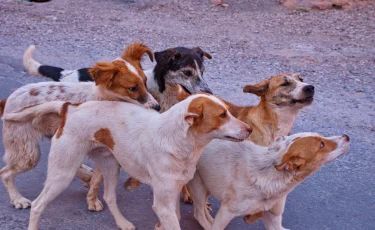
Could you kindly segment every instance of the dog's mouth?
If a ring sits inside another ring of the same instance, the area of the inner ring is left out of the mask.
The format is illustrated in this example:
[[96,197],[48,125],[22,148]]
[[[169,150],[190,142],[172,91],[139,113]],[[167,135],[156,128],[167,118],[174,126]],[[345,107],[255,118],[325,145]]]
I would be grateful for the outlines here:
[[313,99],[313,96],[308,96],[302,99],[294,99],[293,98],[292,103],[297,104],[297,103],[302,104],[307,104],[312,103]]
[[237,142],[241,142],[245,140],[243,139],[237,138],[229,136],[224,136],[225,139],[230,141]]
[[182,87],[184,91],[191,95],[192,93],[184,86],[180,84],[181,88]]

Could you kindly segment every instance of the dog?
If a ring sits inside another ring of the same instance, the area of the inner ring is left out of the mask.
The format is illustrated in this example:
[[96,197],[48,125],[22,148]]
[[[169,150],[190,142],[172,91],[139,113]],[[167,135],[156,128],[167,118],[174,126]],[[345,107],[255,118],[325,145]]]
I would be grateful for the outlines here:
[[[124,101],[147,107],[160,108],[157,102],[147,90],[146,85],[146,78],[141,68],[141,58],[144,53],[152,53],[146,45],[135,43],[127,47],[123,55],[126,60],[116,60],[112,62],[100,62],[90,69],[90,73],[95,81],[95,83],[89,83],[44,82],[26,85],[16,90],[5,100],[0,103],[1,111],[3,111],[3,116],[8,113],[19,112],[31,107],[50,101],[65,101],[73,103],[80,103],[92,100],[115,100]],[[39,160],[40,156],[39,143],[43,136],[52,137],[60,125],[64,120],[60,117],[58,113],[51,113],[36,117],[26,122],[15,122],[3,120],[3,139],[5,150],[4,160],[6,164],[0,171],[1,178],[8,192],[11,203],[15,208],[28,208],[32,202],[20,194],[15,186],[14,179],[17,174],[27,171],[35,167]],[[77,176],[83,180],[87,180],[83,168]],[[92,118],[87,117],[87,123]]]
[[[247,85],[243,88],[243,92],[254,94],[260,97],[260,102],[255,106],[245,106],[241,107],[224,100],[229,110],[233,116],[243,121],[252,127],[253,131],[248,139],[259,145],[266,146],[271,145],[275,137],[280,136],[290,135],[296,118],[301,109],[309,105],[313,102],[314,91],[314,86],[310,84],[304,83],[302,77],[297,73],[286,73],[273,76],[254,85]],[[188,189],[184,186],[182,191],[184,203],[192,203]],[[132,189],[136,185],[127,185]]]
[[[212,59],[211,55],[199,47],[195,47],[191,49],[184,47],[176,47],[169,49],[154,53],[156,64],[154,68],[149,70],[144,71],[147,78],[147,82],[148,90],[158,102],[161,108],[159,112],[164,112],[178,102],[178,94],[181,94],[181,86],[185,93],[190,94],[200,92],[212,93],[207,83],[203,77],[204,71],[204,58]],[[29,74],[35,76],[42,76],[50,78],[55,81],[68,82],[81,82],[92,81],[89,72],[89,68],[83,68],[76,70],[66,70],[62,68],[53,66],[43,65],[33,58],[35,47],[31,46],[25,52],[23,58],[24,66]],[[85,185],[89,185],[89,191],[87,197],[88,209],[92,211],[99,211],[103,210],[103,206],[98,197],[98,192],[103,180],[99,168],[94,169],[92,174],[92,168],[87,168],[84,173],[80,176]],[[138,180],[131,178],[125,182],[125,187],[129,189],[135,189],[141,184]],[[188,199],[188,193],[186,192],[183,200]],[[119,59],[125,59],[122,55]],[[150,57],[153,55],[148,53]]]
[[[179,85],[187,92],[191,94],[201,92],[213,94],[203,76],[204,70],[204,58],[212,59],[211,55],[203,50],[199,47],[190,48],[182,47],[176,47],[169,49],[154,53],[156,64],[154,68],[149,70],[144,71],[147,78],[147,85],[149,91],[159,103],[161,107],[160,112],[164,112],[178,102],[176,95],[176,86]],[[47,77],[59,82],[83,82],[92,81],[89,71],[90,68],[83,68],[76,70],[66,70],[62,68],[42,64],[33,59],[33,54],[35,47],[31,46],[24,52],[23,62],[24,66],[29,74],[35,76],[42,76]],[[122,56],[118,59],[126,59],[126,57]],[[152,58],[152,53],[147,54]]]
[[[80,105],[72,106],[63,102],[51,102],[32,107],[17,113],[3,115],[4,120],[18,121],[61,111],[60,115],[64,120],[52,140],[51,151],[48,164],[48,174],[44,189],[31,206],[29,229],[37,229],[39,218],[46,205],[50,202],[70,184],[81,163],[87,154],[100,166],[105,179],[104,199],[117,224],[120,229],[136,229],[133,225],[121,215],[117,207],[115,190],[118,182],[120,165],[128,174],[153,188],[154,199],[153,208],[161,223],[157,225],[156,229],[174,230],[179,229],[179,212],[177,208],[178,196],[182,186],[188,182],[193,177],[200,154],[204,147],[213,139],[221,139],[233,141],[242,141],[250,135],[252,128],[232,116],[222,101],[216,97],[208,94],[197,94],[189,97],[176,104],[167,111],[162,114],[127,103],[96,101],[87,102]],[[86,117],[92,117],[89,123]]]
[[[241,143],[233,143],[225,141],[213,141],[205,148],[197,165],[197,170],[193,178],[188,184],[194,203],[194,216],[204,229],[220,230],[225,228],[234,217],[250,215],[249,223],[261,217],[267,230],[283,230],[282,223],[282,213],[267,211],[272,209],[277,202],[282,199],[307,177],[318,170],[325,164],[332,161],[348,150],[350,140],[347,135],[328,137],[323,137],[315,133],[300,133],[290,136],[277,137],[275,142],[268,147],[259,146],[248,140]],[[210,193],[222,203],[214,220],[206,208],[206,201]]]

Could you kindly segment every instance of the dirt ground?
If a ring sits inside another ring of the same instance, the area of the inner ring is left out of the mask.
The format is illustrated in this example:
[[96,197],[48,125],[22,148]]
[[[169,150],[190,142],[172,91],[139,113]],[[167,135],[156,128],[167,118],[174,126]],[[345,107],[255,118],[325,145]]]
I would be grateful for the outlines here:
[[[125,45],[135,41],[145,41],[155,52],[175,46],[198,46],[213,55],[213,59],[206,62],[205,76],[213,92],[220,97],[240,105],[255,104],[258,100],[257,96],[242,94],[242,88],[245,84],[254,83],[278,73],[287,72],[299,72],[305,80],[315,86],[316,96],[313,105],[303,111],[297,120],[294,132],[312,131],[327,135],[349,134],[352,142],[349,152],[311,177],[294,190],[288,197],[283,223],[285,228],[310,230],[323,229],[351,230],[374,229],[375,221],[375,166],[375,110],[375,3],[349,11],[341,10],[317,11],[293,11],[280,6],[276,0],[226,0],[230,8],[212,7],[207,0],[163,0],[159,1],[143,0],[53,0],[48,3],[35,4],[9,0],[0,0],[0,98],[5,98],[14,90],[24,84],[47,80],[40,78],[32,77],[25,73],[22,64],[22,54],[29,44],[37,44],[36,58],[43,63],[70,68],[87,67],[100,60],[111,60],[119,55]],[[115,223],[108,210],[98,213],[89,212],[86,208],[86,191],[76,179],[69,188],[48,207],[40,223],[41,229],[116,229]],[[152,192],[148,186],[142,186],[140,190],[129,192],[118,186],[118,202],[122,212],[140,229],[152,229],[157,220],[151,208]],[[42,189],[45,178],[49,143],[42,143],[42,160],[37,168],[18,177],[17,183],[23,195],[30,199],[35,199]],[[28,221],[29,210],[15,210],[10,204],[5,188],[0,184],[0,229],[25,229]],[[201,229],[192,214],[194,208],[190,205],[182,205],[181,229]],[[260,221],[252,225],[245,225],[240,217],[233,220],[227,229],[265,229]],[[220,205],[213,199],[215,213]],[[151,67],[151,63],[146,60],[146,66]],[[5,151],[0,144],[0,153]]]

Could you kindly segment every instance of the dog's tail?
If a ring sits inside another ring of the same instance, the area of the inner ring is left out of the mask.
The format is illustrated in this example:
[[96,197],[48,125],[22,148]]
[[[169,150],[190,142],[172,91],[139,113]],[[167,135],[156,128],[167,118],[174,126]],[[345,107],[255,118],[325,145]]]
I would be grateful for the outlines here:
[[51,113],[59,114],[60,116],[63,111],[63,108],[70,104],[69,102],[59,101],[50,101],[52,102],[48,102],[31,107],[23,109],[23,110],[19,112],[9,113],[3,115],[2,119],[11,121],[22,122],[28,121],[33,119],[37,116],[46,114]]
[[34,59],[33,58],[33,54],[35,50],[35,45],[30,45],[26,50],[23,57],[23,62],[24,66],[29,74],[35,76],[42,76],[50,78],[54,80],[55,81],[60,81],[61,77],[61,72],[65,70],[63,68],[45,65],[43,65]]
[[7,99],[3,99],[5,100],[1,100],[0,103],[0,117],[2,117],[4,112],[5,107]]

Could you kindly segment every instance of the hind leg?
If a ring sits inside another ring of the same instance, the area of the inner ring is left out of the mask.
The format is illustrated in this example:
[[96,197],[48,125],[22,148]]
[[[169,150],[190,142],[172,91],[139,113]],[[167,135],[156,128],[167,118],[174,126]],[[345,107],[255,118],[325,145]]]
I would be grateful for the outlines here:
[[44,188],[41,193],[32,203],[30,214],[29,225],[28,230],[34,230],[38,229],[38,223],[42,213],[48,204],[52,201],[63,191],[67,188],[72,181],[78,169],[91,145],[82,143],[74,144],[74,138],[62,138],[52,143],[50,156],[48,162],[48,170],[47,177]]
[[206,204],[209,192],[207,190],[200,176],[198,171],[197,170],[193,178],[187,185],[187,187],[190,192],[191,197],[194,204],[194,216],[195,218],[205,230],[211,229],[212,223],[213,223],[213,219],[206,207]]
[[40,133],[34,130],[31,126],[15,124],[5,121],[3,123],[3,139],[5,150],[4,160],[6,165],[0,172],[1,178],[8,193],[10,198],[10,203],[17,209],[30,207],[31,201],[23,197],[18,190],[15,184],[15,177],[19,174],[25,172],[34,168],[37,164],[39,162],[40,156],[39,142],[42,137]]
[[118,183],[120,171],[120,166],[115,158],[111,153],[107,151],[107,153],[102,152],[101,156],[98,154],[92,154],[91,158],[94,160],[95,164],[99,166],[102,172],[104,179],[104,199],[107,204],[109,209],[115,220],[117,227],[122,230],[135,230],[134,225],[125,218],[121,213],[119,209],[117,204],[116,189]]

